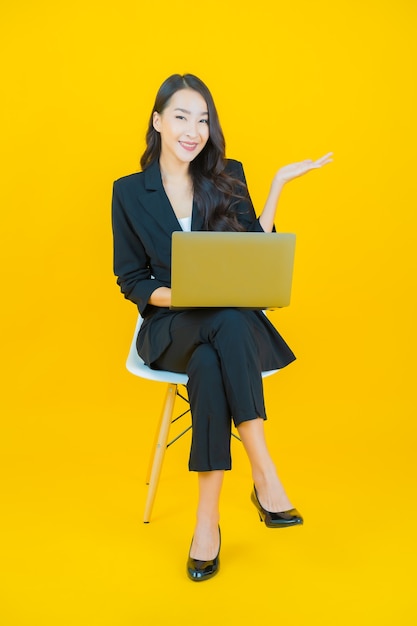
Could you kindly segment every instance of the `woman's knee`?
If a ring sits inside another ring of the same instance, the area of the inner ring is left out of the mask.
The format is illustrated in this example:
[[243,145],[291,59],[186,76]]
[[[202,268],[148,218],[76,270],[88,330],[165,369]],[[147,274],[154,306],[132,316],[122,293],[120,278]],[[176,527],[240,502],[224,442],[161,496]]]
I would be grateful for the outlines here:
[[237,308],[224,308],[217,311],[217,316],[223,324],[242,325],[247,325],[247,311]]
[[226,309],[221,309],[216,313],[215,322],[213,326],[213,330],[215,333],[220,332],[230,337],[235,336],[244,336],[246,333],[252,336],[251,325],[248,318],[248,312],[240,309],[232,308],[224,308]]

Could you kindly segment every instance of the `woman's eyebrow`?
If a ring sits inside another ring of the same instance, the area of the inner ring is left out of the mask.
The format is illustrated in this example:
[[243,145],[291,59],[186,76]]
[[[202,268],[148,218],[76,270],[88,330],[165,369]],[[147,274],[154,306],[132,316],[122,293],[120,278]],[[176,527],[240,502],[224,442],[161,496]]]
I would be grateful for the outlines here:
[[[191,115],[191,113],[190,111],[177,107],[179,108],[174,109],[174,111],[179,111],[189,115]],[[201,115],[207,115],[208,117],[208,112],[206,111],[207,112],[202,112]]]

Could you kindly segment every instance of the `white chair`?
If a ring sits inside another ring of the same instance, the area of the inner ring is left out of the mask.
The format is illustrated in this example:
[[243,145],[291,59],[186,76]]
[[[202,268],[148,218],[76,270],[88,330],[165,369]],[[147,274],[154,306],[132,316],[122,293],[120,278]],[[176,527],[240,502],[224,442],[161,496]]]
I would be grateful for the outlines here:
[[[138,354],[136,348],[136,339],[143,320],[139,314],[126,363],[127,370],[140,378],[161,382],[168,384],[165,399],[152,450],[146,480],[148,487],[148,493],[145,506],[144,517],[144,523],[149,523],[166,449],[191,429],[191,424],[172,440],[168,443],[169,432],[171,424],[190,412],[190,407],[173,420],[173,414],[175,402],[177,396],[188,403],[188,399],[177,390],[180,385],[185,386],[188,380],[188,375],[162,370],[152,370],[145,364]],[[279,370],[270,370],[262,373],[262,378],[273,374]]]

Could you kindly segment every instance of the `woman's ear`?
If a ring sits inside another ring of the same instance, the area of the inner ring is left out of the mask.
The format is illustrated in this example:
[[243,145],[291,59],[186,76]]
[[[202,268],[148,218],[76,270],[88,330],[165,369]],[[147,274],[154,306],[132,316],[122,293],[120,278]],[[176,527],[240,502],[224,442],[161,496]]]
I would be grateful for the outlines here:
[[160,115],[156,110],[153,114],[153,125],[154,129],[158,132],[160,132]]

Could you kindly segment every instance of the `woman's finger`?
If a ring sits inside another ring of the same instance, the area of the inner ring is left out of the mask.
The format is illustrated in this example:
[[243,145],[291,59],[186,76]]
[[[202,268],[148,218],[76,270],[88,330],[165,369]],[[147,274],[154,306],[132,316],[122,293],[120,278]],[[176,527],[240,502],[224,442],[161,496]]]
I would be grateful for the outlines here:
[[320,166],[328,163],[332,161],[333,152],[330,152],[315,161],[316,164]]

